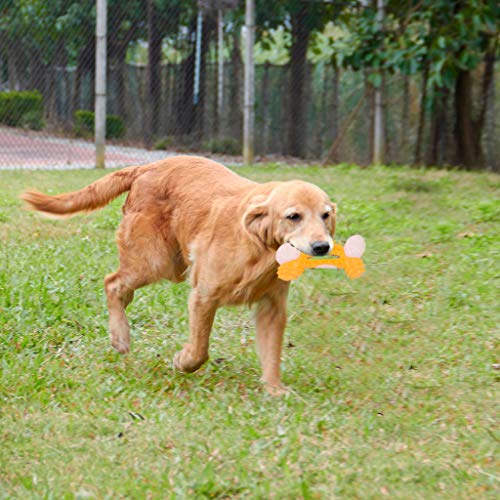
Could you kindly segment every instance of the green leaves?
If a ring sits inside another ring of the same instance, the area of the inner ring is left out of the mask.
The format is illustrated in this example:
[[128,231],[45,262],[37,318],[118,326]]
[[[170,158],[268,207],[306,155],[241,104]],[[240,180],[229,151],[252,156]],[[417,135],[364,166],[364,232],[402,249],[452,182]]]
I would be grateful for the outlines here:
[[389,0],[386,5],[383,29],[379,28],[375,10],[371,8],[348,9],[342,14],[339,33],[334,37],[326,37],[322,42],[328,44],[332,59],[340,66],[356,70],[371,70],[368,80],[375,86],[380,85],[380,77],[377,70],[383,69],[389,72],[399,72],[412,75],[422,70],[425,60],[429,66],[429,84],[441,87],[452,87],[458,70],[472,70],[480,64],[488,44],[488,40],[498,35],[498,8],[495,3],[488,0],[474,0],[462,3],[451,0],[412,2],[404,2]]
[[367,79],[374,87],[379,88],[382,83],[382,76],[380,72],[375,72],[368,75]]

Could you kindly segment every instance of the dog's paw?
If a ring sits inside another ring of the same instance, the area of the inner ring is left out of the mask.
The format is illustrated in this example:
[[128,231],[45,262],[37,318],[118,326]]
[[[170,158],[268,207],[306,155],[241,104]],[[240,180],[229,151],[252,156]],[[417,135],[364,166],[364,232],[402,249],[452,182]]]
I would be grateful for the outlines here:
[[174,356],[173,360],[173,364],[176,370],[182,373],[191,373],[196,371],[207,361],[208,357],[204,357],[199,359],[194,359],[190,354],[186,347],[182,351],[178,351]]
[[264,381],[264,387],[266,391],[270,396],[275,397],[281,397],[286,396],[289,394],[289,390],[284,386],[281,384],[273,384],[265,383]]
[[121,354],[126,354],[128,353],[130,349],[129,342],[119,339],[111,339],[111,343],[113,348],[118,352]]

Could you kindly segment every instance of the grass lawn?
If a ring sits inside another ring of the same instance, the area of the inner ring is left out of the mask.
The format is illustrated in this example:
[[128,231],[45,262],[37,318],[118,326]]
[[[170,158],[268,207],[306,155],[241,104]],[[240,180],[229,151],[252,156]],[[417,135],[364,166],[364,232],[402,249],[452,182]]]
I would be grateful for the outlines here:
[[114,238],[123,197],[99,212],[62,221],[50,220],[22,210],[17,197],[28,186],[53,193],[81,188],[103,174],[98,171],[39,172],[0,172],[0,498],[379,498],[498,498],[497,426],[499,357],[497,348],[499,255],[499,177],[489,174],[401,168],[296,168],[269,166],[237,171],[257,181],[299,178],[319,184],[339,205],[338,242],[357,232],[367,239],[366,275],[352,282],[341,273],[327,270],[308,271],[290,287],[289,318],[283,356],[283,382],[292,389],[287,398],[269,398],[259,383],[260,370],[255,352],[252,312],[242,307],[220,310],[212,333],[211,360],[197,373],[186,376],[174,372],[170,359],[187,338],[186,284],[161,283],[138,291],[128,313],[132,328],[132,352],[124,357],[114,352],[109,343],[102,279],[118,266]]

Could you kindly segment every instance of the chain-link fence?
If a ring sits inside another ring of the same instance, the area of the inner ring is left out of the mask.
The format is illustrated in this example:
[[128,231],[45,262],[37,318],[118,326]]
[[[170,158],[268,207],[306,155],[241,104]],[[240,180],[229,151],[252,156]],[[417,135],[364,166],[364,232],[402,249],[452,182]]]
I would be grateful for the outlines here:
[[[108,0],[107,101],[107,166],[138,164],[164,157],[166,152],[181,151],[235,155],[241,153],[243,84],[244,4],[236,0],[212,1],[144,0]],[[93,1],[0,0],[0,168],[94,166],[93,127],[95,60],[95,6]],[[282,17],[282,26],[267,32],[260,26],[260,41],[256,48],[255,95],[255,153],[270,159],[283,155],[346,162],[369,163],[372,156],[373,90],[363,72],[341,70],[333,66],[331,59],[307,53],[312,33],[304,29],[308,17],[295,19],[293,12]],[[386,75],[384,93],[386,152],[386,162],[410,163],[453,164],[455,160],[451,144],[453,104],[449,95],[442,95],[440,109],[422,107],[422,76]],[[483,135],[483,145],[487,164],[496,169],[500,143],[495,110],[500,93],[498,76],[490,85],[488,110]],[[325,9],[332,8],[332,2],[324,2]]]

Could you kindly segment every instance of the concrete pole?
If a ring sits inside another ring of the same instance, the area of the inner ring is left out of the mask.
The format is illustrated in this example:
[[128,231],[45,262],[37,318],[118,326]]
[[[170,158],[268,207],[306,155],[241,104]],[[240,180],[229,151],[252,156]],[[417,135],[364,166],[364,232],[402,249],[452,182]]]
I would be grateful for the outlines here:
[[254,50],[255,28],[255,17],[254,0],[246,0],[245,31],[244,91],[244,106],[243,149],[244,165],[250,165],[254,163]]
[[[374,130],[373,145],[373,164],[383,164],[385,159],[384,156],[384,131],[383,108],[383,97],[382,95],[383,79],[382,71],[380,69],[380,75],[382,76],[380,84],[375,90]],[[384,0],[377,0],[377,21],[378,29],[381,30],[383,26],[384,18]]]
[[107,26],[107,0],[96,0],[96,57],[95,80],[95,137],[96,159],[96,168],[105,168],[105,143],[106,121],[106,64],[107,50],[106,46]]
[[218,99],[217,103],[219,124],[220,129],[220,121],[222,116],[223,104],[224,80],[224,56],[223,52],[224,48],[223,27],[223,12],[221,8],[218,11]]
[[195,58],[194,85],[193,99],[193,103],[195,106],[199,104],[200,86],[201,58],[201,44],[202,40],[203,20],[203,16],[201,8],[198,10],[197,21],[196,35]]

